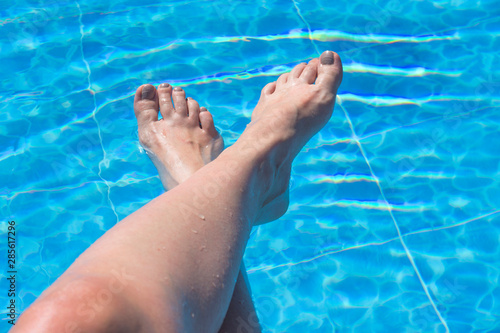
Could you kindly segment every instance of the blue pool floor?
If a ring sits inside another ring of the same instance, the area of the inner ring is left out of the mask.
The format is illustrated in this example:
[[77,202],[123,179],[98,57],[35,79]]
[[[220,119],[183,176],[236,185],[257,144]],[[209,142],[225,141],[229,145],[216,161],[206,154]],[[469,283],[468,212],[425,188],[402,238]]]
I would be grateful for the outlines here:
[[[307,145],[294,163],[290,187],[291,203],[289,210],[280,220],[254,229],[244,257],[259,317],[265,332],[494,332],[500,330],[499,244],[500,240],[499,127],[500,75],[500,10],[496,1],[343,1],[306,0],[300,1],[174,1],[170,2],[94,1],[38,4],[21,0],[1,11],[0,92],[0,158],[2,233],[6,233],[6,218],[18,222],[18,311],[23,311],[86,248],[115,223],[163,192],[155,168],[139,147],[132,106],[134,90],[142,84],[167,82],[180,86],[210,110],[228,146],[243,132],[263,86],[300,62],[309,60],[328,48],[339,53],[344,63],[344,77],[331,121]],[[5,253],[6,243],[0,242],[0,252]],[[9,300],[2,294],[2,305]]]

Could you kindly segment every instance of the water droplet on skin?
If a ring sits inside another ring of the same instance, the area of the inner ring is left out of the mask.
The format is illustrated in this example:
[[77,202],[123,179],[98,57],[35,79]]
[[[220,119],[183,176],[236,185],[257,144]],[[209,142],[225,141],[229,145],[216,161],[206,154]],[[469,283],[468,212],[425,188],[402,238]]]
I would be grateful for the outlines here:
[[164,246],[161,248],[164,250],[167,248]]
[[198,231],[193,229],[192,228],[192,232],[196,234],[198,233]]
[[205,216],[201,214],[198,215],[200,219],[205,220]]
[[200,249],[200,251],[204,251],[206,248],[206,246],[201,246]]

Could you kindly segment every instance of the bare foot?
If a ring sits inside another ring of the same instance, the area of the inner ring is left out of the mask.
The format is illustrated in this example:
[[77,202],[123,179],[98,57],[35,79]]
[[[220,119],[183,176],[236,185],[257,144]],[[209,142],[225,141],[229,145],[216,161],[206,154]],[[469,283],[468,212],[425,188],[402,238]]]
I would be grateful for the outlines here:
[[272,132],[280,135],[283,139],[293,137],[296,141],[293,152],[295,154],[302,148],[305,143],[327,123],[332,114],[337,90],[342,80],[343,71],[340,57],[332,51],[326,51],[318,58],[312,59],[308,64],[302,63],[294,67],[293,71],[281,75],[276,82],[270,83],[263,88],[260,99],[252,115],[252,125],[258,122],[272,124]]
[[[266,85],[262,91],[261,97],[253,113],[251,122],[235,145],[245,155],[251,150],[258,152],[267,165],[273,181],[268,187],[266,198],[262,205],[264,207],[272,202],[288,202],[288,184],[290,176],[291,163],[298,153],[311,137],[319,131],[329,120],[333,111],[337,90],[342,80],[343,71],[340,57],[332,51],[326,51],[318,58],[312,60],[307,64],[299,64],[289,73],[282,74],[276,82]],[[263,208],[260,215],[265,214],[265,209]]]
[[[167,83],[163,83],[157,89],[149,84],[143,85],[137,89],[134,102],[134,108],[138,123],[139,140],[158,170],[161,181],[166,190],[171,189],[187,179],[196,171],[217,157],[224,148],[223,140],[215,128],[212,116],[205,107],[200,108],[199,104],[192,98],[186,99],[184,90],[179,87],[173,88]],[[163,119],[158,119],[158,110],[160,111]]]

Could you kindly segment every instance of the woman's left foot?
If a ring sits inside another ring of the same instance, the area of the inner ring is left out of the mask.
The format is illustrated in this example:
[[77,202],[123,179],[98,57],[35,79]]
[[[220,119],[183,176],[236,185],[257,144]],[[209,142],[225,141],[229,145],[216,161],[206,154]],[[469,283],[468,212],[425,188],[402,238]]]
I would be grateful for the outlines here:
[[[186,98],[184,90],[178,86],[174,88],[167,83],[163,83],[157,89],[149,83],[138,88],[135,95],[134,108],[138,123],[139,140],[158,170],[160,178],[165,189],[169,190],[181,183],[202,167],[216,158],[223,151],[224,143],[222,138],[215,128],[212,116],[205,107],[200,108],[199,104],[192,98]],[[158,119],[158,112],[162,114],[162,119]]]

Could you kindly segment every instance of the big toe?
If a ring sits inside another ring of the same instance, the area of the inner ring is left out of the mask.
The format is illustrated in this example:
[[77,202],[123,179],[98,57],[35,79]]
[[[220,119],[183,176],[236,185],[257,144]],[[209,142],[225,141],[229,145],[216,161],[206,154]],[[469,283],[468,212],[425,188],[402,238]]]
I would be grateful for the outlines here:
[[134,100],[134,110],[139,126],[141,126],[146,123],[158,120],[158,109],[159,111],[157,91],[155,87],[149,84],[147,84],[139,87],[136,92]]
[[318,66],[318,76],[315,83],[335,93],[339,86],[342,80],[343,74],[342,62],[338,54],[334,52],[330,51],[326,51],[320,56],[320,60]]

